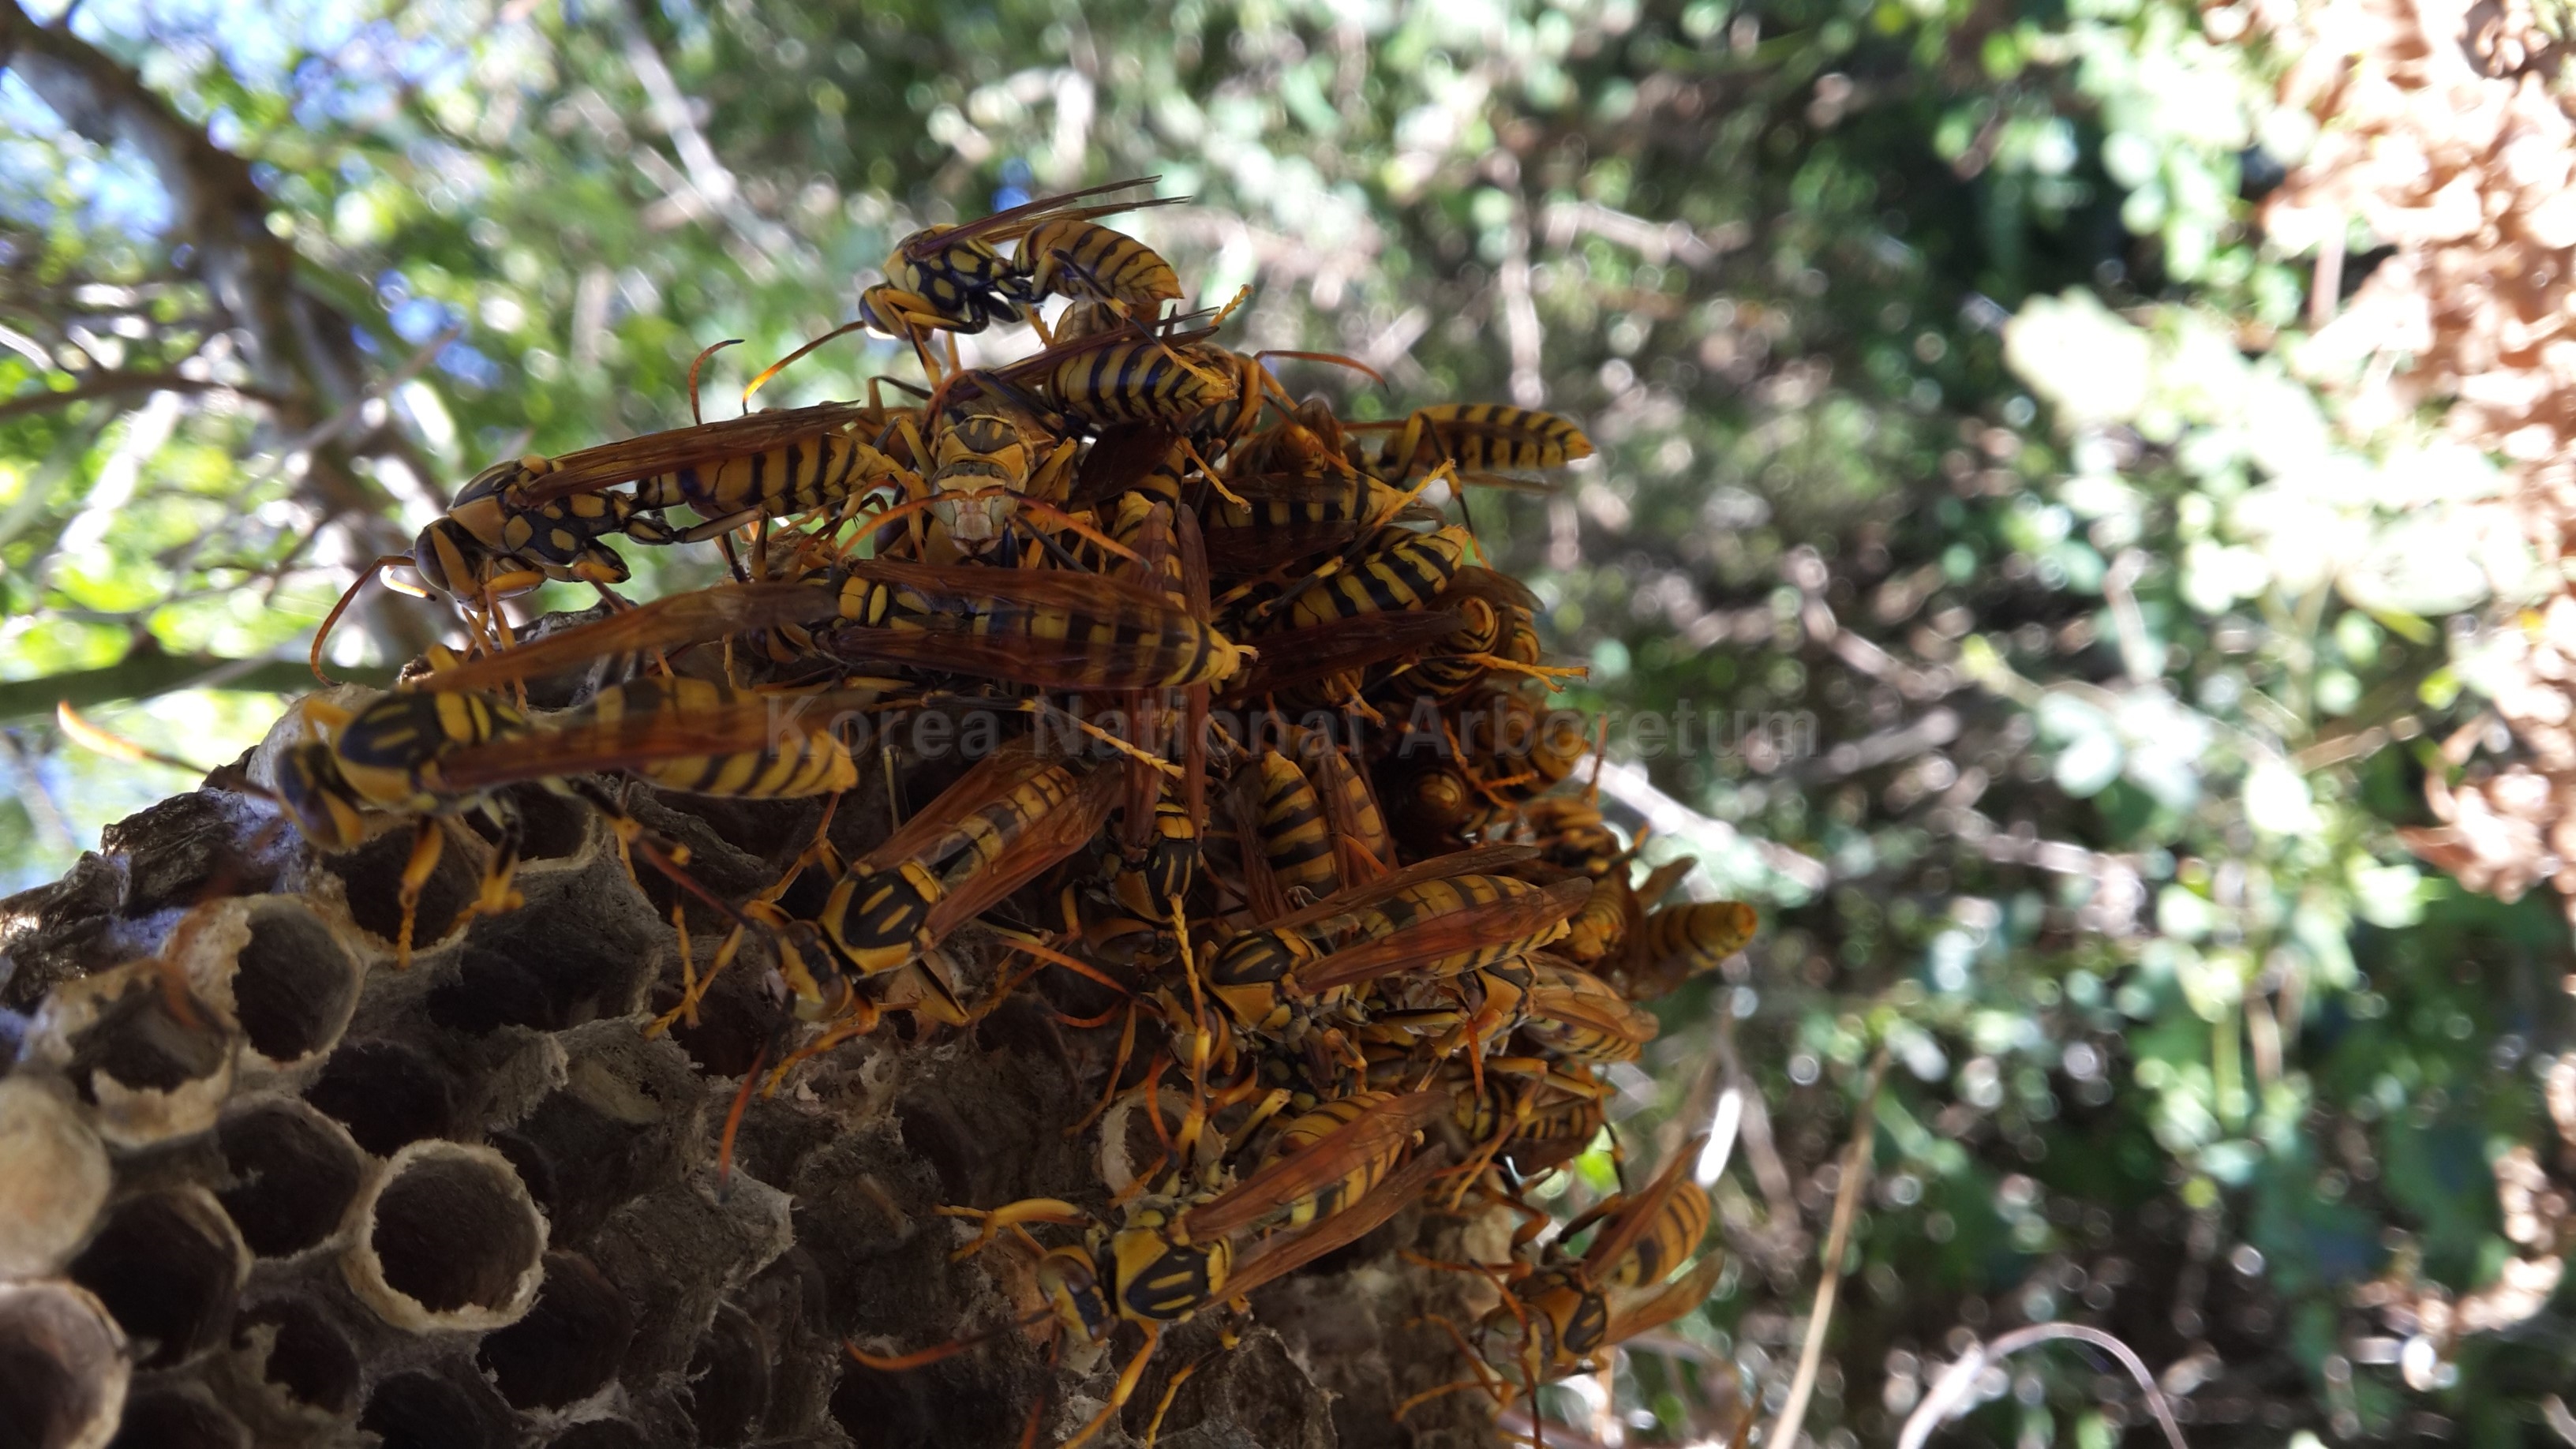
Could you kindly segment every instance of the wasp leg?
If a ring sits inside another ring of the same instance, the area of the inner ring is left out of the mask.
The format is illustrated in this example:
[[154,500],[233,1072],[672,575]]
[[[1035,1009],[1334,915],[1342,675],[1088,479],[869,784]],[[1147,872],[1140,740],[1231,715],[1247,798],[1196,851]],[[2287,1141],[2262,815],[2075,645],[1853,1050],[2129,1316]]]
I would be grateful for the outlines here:
[[1115,1417],[1133,1395],[1145,1366],[1158,1344],[1163,1324],[1149,1323],[1144,1327],[1145,1342],[1120,1375],[1109,1400],[1100,1413],[1062,1445],[1060,1449],[1075,1449],[1095,1436]]
[[1182,1368],[1171,1377],[1142,1438],[1143,1449],[1154,1449],[1161,1425],[1183,1384],[1210,1360],[1204,1358]]
[[400,913],[397,941],[397,969],[408,970],[411,960],[418,901],[427,882],[434,873],[443,853],[443,831],[437,816],[423,816],[416,824],[412,850],[401,877],[398,898]]
[[486,809],[500,830],[490,863],[478,887],[478,894],[465,913],[466,918],[504,914],[525,904],[524,897],[514,886],[515,873],[521,862],[524,846],[524,821],[518,809],[496,800]]
[[1091,1221],[1090,1217],[1072,1204],[1055,1199],[1025,1199],[990,1210],[943,1206],[936,1211],[942,1216],[979,1221],[981,1226],[974,1239],[951,1254],[951,1261],[957,1261],[972,1256],[991,1244],[1002,1230],[1030,1221],[1083,1226]]

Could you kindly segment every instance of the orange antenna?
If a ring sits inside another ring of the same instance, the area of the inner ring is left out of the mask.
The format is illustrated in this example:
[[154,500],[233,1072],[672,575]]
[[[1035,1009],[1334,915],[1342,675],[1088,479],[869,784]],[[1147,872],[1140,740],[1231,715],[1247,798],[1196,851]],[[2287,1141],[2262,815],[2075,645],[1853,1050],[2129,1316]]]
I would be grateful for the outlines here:
[[799,347],[758,374],[747,384],[742,395],[742,402],[746,410],[752,397],[770,378],[818,348],[850,332],[862,330],[868,325],[865,321],[855,321],[835,328]]
[[703,364],[716,353],[728,347],[740,344],[744,339],[725,339],[702,349],[693,359],[687,373],[687,386],[693,424],[703,424],[699,393],[699,376]]
[[1273,357],[1287,357],[1333,364],[1357,371],[1369,377],[1383,389],[1389,386],[1383,375],[1375,368],[1359,360],[1343,354],[1279,349],[1271,349],[1254,354],[1256,360],[1266,360]]

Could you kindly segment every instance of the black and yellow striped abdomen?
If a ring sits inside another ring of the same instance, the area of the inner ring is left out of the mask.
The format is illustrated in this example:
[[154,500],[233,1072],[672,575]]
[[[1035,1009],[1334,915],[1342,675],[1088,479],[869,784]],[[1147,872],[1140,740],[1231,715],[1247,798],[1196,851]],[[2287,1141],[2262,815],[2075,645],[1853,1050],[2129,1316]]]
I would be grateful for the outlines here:
[[[795,440],[772,448],[687,467],[639,480],[634,494],[638,506],[651,510],[686,505],[712,521],[754,512],[777,519],[837,505],[873,487],[898,482],[900,471],[882,452],[844,429]],[[641,541],[659,542],[640,527],[632,530]]]
[[1427,534],[1398,529],[1385,529],[1375,545],[1342,568],[1294,595],[1289,608],[1290,627],[1311,627],[1343,618],[1421,609],[1445,590],[1472,548],[1472,538],[1464,529],[1451,526]]
[[1400,481],[1416,480],[1444,463],[1453,463],[1462,472],[1539,470],[1558,467],[1593,454],[1593,445],[1579,427],[1556,414],[1504,404],[1440,404],[1414,412],[1382,454],[1379,470]]
[[1257,771],[1259,788],[1258,844],[1269,870],[1294,905],[1301,906],[1334,893],[1342,886],[1321,799],[1298,766],[1276,750],[1267,750],[1249,767]]
[[1128,236],[1077,216],[1063,216],[1041,222],[1021,239],[1016,263],[1031,297],[1054,295],[1082,300],[1119,302],[1151,318],[1163,301],[1181,298],[1183,290],[1171,265],[1150,248]]
[[360,710],[341,727],[332,743],[339,776],[359,799],[380,810],[437,811],[445,794],[436,769],[440,754],[527,731],[533,726],[519,711],[484,694],[453,690],[404,690],[383,695]]
[[[762,743],[754,748],[646,761],[635,766],[637,772],[664,788],[750,800],[796,798],[847,790],[856,783],[857,770],[845,744],[830,734],[783,726],[763,731]],[[649,734],[656,724],[682,729],[692,716],[708,717],[759,703],[758,698],[725,684],[697,679],[658,677],[636,680],[601,691],[588,710],[593,721],[602,728],[630,725],[640,734]]]
[[1093,348],[1064,359],[1048,374],[1045,385],[1054,404],[1095,427],[1118,423],[1155,422],[1185,425],[1214,405],[1233,397],[1228,379],[1197,366],[1161,342],[1137,341]]
[[1677,1182],[1651,1222],[1635,1243],[1601,1275],[1604,1287],[1648,1287],[1658,1284],[1696,1254],[1712,1217],[1710,1198],[1694,1181]]

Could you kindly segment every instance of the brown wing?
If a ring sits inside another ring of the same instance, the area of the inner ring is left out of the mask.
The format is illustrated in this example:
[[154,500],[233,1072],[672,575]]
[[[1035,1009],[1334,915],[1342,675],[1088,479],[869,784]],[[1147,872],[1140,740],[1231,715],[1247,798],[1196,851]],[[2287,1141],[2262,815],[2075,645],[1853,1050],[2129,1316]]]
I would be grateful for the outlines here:
[[924,923],[934,941],[940,940],[1048,869],[1089,845],[1097,837],[1117,799],[1123,772],[1105,765],[1092,765],[1074,796],[1029,824],[1003,852],[964,881],[951,886],[929,912]]
[[1051,569],[1024,569],[969,565],[931,565],[881,559],[847,560],[840,567],[850,575],[908,589],[969,609],[987,601],[1097,615],[1105,602],[1163,615],[1181,615],[1159,592],[1116,576]]
[[839,712],[877,702],[877,691],[850,691],[811,695],[747,695],[713,708],[692,710],[682,715],[656,714],[631,715],[611,721],[581,718],[442,754],[438,765],[441,781],[453,789],[470,790],[530,779],[637,768],[663,760],[761,750],[789,732],[812,734],[824,729]]
[[1238,853],[1248,902],[1257,922],[1273,923],[1289,915],[1292,908],[1271,866],[1261,837],[1265,787],[1258,759],[1246,759],[1228,783],[1227,800],[1241,846]]
[[1005,743],[982,759],[889,837],[857,860],[860,868],[882,872],[908,860],[936,858],[944,853],[958,821],[1003,798],[1054,763],[1038,754],[1034,738],[1025,736]]
[[1393,858],[1393,845],[1381,829],[1373,829],[1361,811],[1363,799],[1381,822],[1385,819],[1368,778],[1338,748],[1315,755],[1310,764],[1344,882],[1370,881],[1386,874]]
[[1336,619],[1303,628],[1258,635],[1247,641],[1257,648],[1260,656],[1224,688],[1226,698],[1254,698],[1417,652],[1456,632],[1463,622],[1459,614],[1445,608],[1372,613]]
[[[1207,764],[1205,733],[1213,692],[1210,685],[1200,684],[1187,688],[1184,705],[1184,801],[1193,820],[1204,820]],[[1185,507],[1175,513],[1175,531],[1185,603],[1195,618],[1205,620],[1211,617],[1211,586],[1205,546],[1196,511]]]
[[1708,1135],[1704,1130],[1684,1142],[1665,1168],[1647,1187],[1634,1194],[1609,1220],[1584,1253],[1582,1261],[1585,1270],[1596,1282],[1608,1277],[1608,1271],[1649,1229],[1669,1198],[1695,1167]]
[[982,635],[946,630],[873,630],[853,628],[836,632],[827,645],[833,658],[846,663],[899,665],[930,674],[962,675],[1065,691],[1112,691],[1158,687],[1162,682],[1158,664],[1132,648],[1115,648],[1039,638]]
[[1640,909],[1651,910],[1698,866],[1697,857],[1681,857],[1653,869],[1645,881],[1632,893]]
[[1443,600],[1474,595],[1495,603],[1512,605],[1536,612],[1543,610],[1543,603],[1520,581],[1502,573],[1474,565],[1465,565],[1459,569],[1442,595]]
[[790,582],[726,583],[671,596],[505,650],[428,673],[417,682],[423,689],[490,690],[582,665],[602,657],[660,649],[667,650],[739,632],[813,622],[833,616],[839,607],[835,590]]
[[1323,1219],[1303,1233],[1277,1235],[1237,1260],[1224,1288],[1228,1297],[1244,1296],[1365,1236],[1419,1197],[1446,1163],[1444,1150],[1432,1146],[1383,1181],[1351,1208]]
[[1311,557],[1343,551],[1357,539],[1360,525],[1352,521],[1326,522],[1301,521],[1280,525],[1211,528],[1207,531],[1208,555],[1212,572],[1234,581],[1254,578]]
[[1725,1265],[1724,1254],[1712,1251],[1681,1278],[1621,1303],[1614,1304],[1604,1342],[1618,1344],[1666,1324],[1698,1307],[1715,1287]]
[[1154,422],[1115,425],[1102,431],[1082,458],[1066,506],[1077,509],[1102,503],[1127,492],[1170,455],[1181,436],[1178,430]]
[[1538,847],[1522,844],[1492,844],[1456,851],[1418,863],[1362,887],[1346,890],[1305,910],[1270,923],[1271,929],[1295,929],[1366,907],[1421,882],[1464,874],[1497,872],[1538,857]]
[[1286,985],[1295,994],[1312,995],[1421,966],[1501,940],[1530,938],[1571,917],[1589,893],[1589,882],[1566,882],[1447,913],[1341,949],[1294,972]]
[[[1022,234],[1051,215],[1070,210],[1069,203],[1161,180],[1159,174],[1107,183],[1064,193],[1037,198],[944,231],[916,233],[902,243],[903,250],[917,259],[933,254],[939,245],[965,239],[1008,240]],[[1174,204],[1189,198],[1150,199],[1078,209],[1085,219],[1151,206]]]
[[1259,1169],[1216,1198],[1189,1210],[1180,1221],[1191,1242],[1206,1242],[1250,1229],[1285,1204],[1320,1191],[1377,1158],[1402,1150],[1416,1133],[1447,1110],[1451,1098],[1447,1092],[1425,1091],[1387,1098],[1294,1154]]
[[800,408],[762,411],[735,418],[652,433],[579,450],[556,457],[548,473],[523,488],[525,501],[540,503],[726,459],[761,452],[792,442],[836,431],[866,417],[869,410],[856,402],[828,402]]
[[1621,999],[1615,991],[1592,974],[1569,964],[1552,963],[1540,974],[1528,997],[1532,1016],[1593,1029],[1617,1037],[1641,1042],[1652,1039],[1659,1030],[1659,1022],[1652,1014]]

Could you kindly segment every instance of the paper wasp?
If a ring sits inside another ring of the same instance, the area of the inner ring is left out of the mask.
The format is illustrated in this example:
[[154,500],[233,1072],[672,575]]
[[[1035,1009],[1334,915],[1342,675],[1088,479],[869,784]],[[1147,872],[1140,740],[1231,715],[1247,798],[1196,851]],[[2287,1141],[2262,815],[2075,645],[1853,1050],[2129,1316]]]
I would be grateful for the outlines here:
[[[1503,1292],[1503,1301],[1480,1321],[1472,1336],[1435,1317],[1466,1356],[1474,1376],[1413,1395],[1396,1408],[1399,1420],[1421,1402],[1464,1389],[1482,1390],[1504,1406],[1515,1393],[1509,1373],[1519,1374],[1519,1390],[1534,1396],[1537,1385],[1591,1369],[1602,1353],[1697,1308],[1716,1284],[1724,1259],[1712,1253],[1676,1279],[1671,1275],[1697,1251],[1710,1219],[1710,1200],[1690,1177],[1703,1139],[1694,1137],[1651,1184],[1635,1193],[1615,1195],[1567,1225],[1533,1260],[1504,1265],[1434,1264],[1488,1276]],[[1594,1237],[1578,1254],[1567,1246],[1589,1228]]]
[[1210,991],[1238,1027],[1257,1036],[1295,1035],[1317,997],[1400,971],[1415,970],[1455,976],[1554,940],[1580,900],[1564,889],[1542,889],[1484,871],[1528,858],[1524,848],[1505,846],[1458,853],[1402,870],[1226,941],[1212,955],[1205,969]]
[[[1132,1203],[1115,1229],[1062,1199],[1029,1199],[991,1210],[943,1209],[944,1214],[978,1221],[978,1233],[955,1257],[971,1256],[1008,1233],[1037,1258],[1036,1277],[1057,1332],[1089,1345],[1106,1345],[1121,1322],[1139,1325],[1144,1341],[1119,1374],[1103,1409],[1063,1444],[1072,1449],[1099,1434],[1132,1397],[1165,1330],[1224,1303],[1239,1303],[1256,1289],[1364,1236],[1420,1195],[1444,1163],[1438,1152],[1424,1152],[1399,1171],[1387,1171],[1418,1129],[1446,1108],[1440,1093],[1402,1095],[1375,1094],[1356,1108],[1305,1124],[1313,1131],[1230,1189],[1210,1194],[1158,1194]],[[879,1356],[848,1344],[852,1359],[872,1369],[893,1373],[940,1360],[991,1336],[988,1332],[900,1356]],[[1043,1248],[1027,1232],[1028,1224],[1059,1224],[1087,1230],[1081,1245]],[[1248,1248],[1237,1248],[1237,1238],[1267,1226],[1279,1229]]]
[[910,564],[881,560],[843,560],[811,580],[725,584],[674,596],[428,675],[440,687],[494,688],[608,654],[681,647],[761,631],[803,631],[807,646],[788,657],[834,664],[890,664],[1050,689],[1095,690],[1178,688],[1230,678],[1249,653],[1160,596],[1115,578],[1050,571]]
[[1497,470],[1546,470],[1591,456],[1595,449],[1586,435],[1570,421],[1550,413],[1502,404],[1442,404],[1420,409],[1399,422],[1346,424],[1348,432],[1393,431],[1374,463],[1374,471],[1397,482],[1410,482],[1444,466],[1454,467],[1461,477],[1484,482],[1507,482],[1494,476]]
[[[1025,307],[1041,298],[1040,284],[1060,292],[1063,280],[1088,285],[1097,279],[1067,265],[1067,244],[1083,252],[1082,238],[1067,225],[1152,206],[1176,204],[1178,197],[1074,207],[1076,201],[1155,182],[1149,175],[1032,200],[962,225],[933,225],[900,241],[883,265],[887,280],[861,293],[859,319],[872,328],[911,343],[934,378],[939,372],[923,345],[927,332],[977,333],[993,323],[1021,321]],[[996,246],[1043,231],[1040,252],[1015,262],[1001,256]],[[1122,266],[1119,272],[1147,290],[1155,283]]]
[[[608,792],[574,777],[620,770],[634,772],[666,788],[737,798],[793,798],[846,790],[857,776],[847,748],[829,734],[782,727],[775,699],[700,681],[644,679],[609,688],[582,709],[536,718],[487,695],[452,689],[401,688],[353,706],[310,695],[295,708],[293,741],[274,755],[266,792],[297,831],[322,851],[354,849],[371,835],[371,816],[413,816],[414,845],[399,884],[398,960],[408,965],[417,901],[444,853],[443,819],[471,815],[490,821],[498,842],[467,916],[501,913],[520,903],[512,884],[520,854],[521,820],[503,787],[529,782],[583,800],[601,812],[631,848],[645,836]],[[671,871],[683,863],[675,852],[648,845],[647,856]],[[79,737],[115,752],[131,750],[84,728]]]
[[1752,906],[1734,901],[1673,904],[1648,913],[1632,933],[1622,955],[1602,961],[1596,969],[1603,978],[1631,1000],[1649,1000],[1668,993],[1688,979],[1713,970],[1750,941],[1760,922]]

